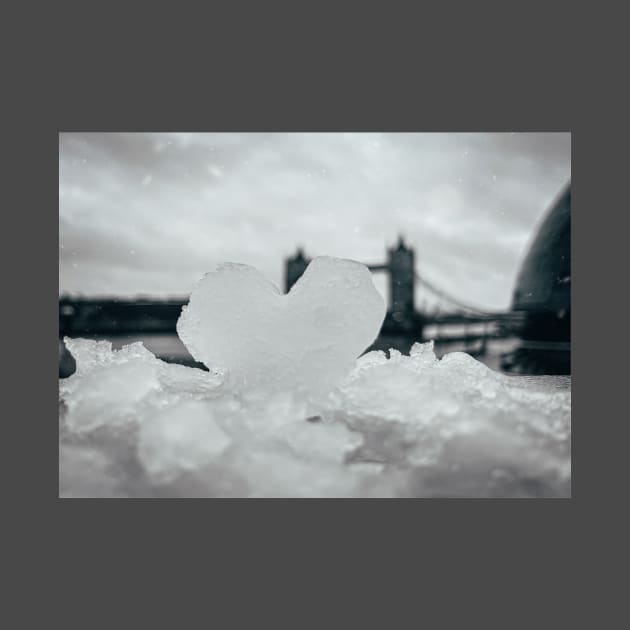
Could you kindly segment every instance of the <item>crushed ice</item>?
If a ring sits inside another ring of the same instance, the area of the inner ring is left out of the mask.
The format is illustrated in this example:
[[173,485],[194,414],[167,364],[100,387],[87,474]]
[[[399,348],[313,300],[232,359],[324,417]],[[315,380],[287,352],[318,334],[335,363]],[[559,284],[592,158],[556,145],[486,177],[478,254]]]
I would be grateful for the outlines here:
[[78,364],[75,374],[60,381],[60,496],[376,497],[441,496],[570,496],[570,391],[527,387],[521,379],[496,373],[465,353],[451,353],[437,360],[432,342],[413,345],[410,354],[371,352],[355,359],[377,336],[384,314],[384,304],[374,289],[368,270],[357,262],[316,258],[288,296],[283,296],[256,271],[243,265],[229,265],[203,277],[178,323],[178,332],[196,359],[204,361],[210,372],[163,362],[137,342],[114,352],[110,342],[68,338],[64,341]]

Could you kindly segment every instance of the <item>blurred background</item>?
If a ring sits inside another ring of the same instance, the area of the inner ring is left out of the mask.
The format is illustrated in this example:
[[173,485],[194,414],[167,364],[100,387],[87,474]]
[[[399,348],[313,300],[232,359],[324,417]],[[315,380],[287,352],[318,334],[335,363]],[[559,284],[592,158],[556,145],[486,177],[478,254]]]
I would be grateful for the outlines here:
[[63,344],[63,336],[111,339],[116,347],[138,340],[164,360],[196,366],[177,337],[174,325],[197,279],[224,260],[254,265],[282,290],[289,290],[313,256],[326,255],[355,259],[368,265],[389,308],[380,336],[370,350],[394,347],[406,353],[415,341],[435,340],[437,356],[456,350],[465,350],[494,369],[519,374],[570,374],[570,219],[571,135],[565,133],[61,133],[59,143],[59,376],[71,375],[75,365]]

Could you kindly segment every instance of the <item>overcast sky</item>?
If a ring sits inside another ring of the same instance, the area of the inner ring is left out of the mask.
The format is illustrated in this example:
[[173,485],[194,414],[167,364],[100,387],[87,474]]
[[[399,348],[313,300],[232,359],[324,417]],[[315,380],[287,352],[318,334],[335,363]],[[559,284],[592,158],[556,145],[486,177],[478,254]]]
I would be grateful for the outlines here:
[[[401,233],[416,250],[416,269],[430,281],[468,303],[490,309],[508,308],[518,268],[533,234],[550,203],[570,179],[571,139],[568,133],[461,134],[457,133],[399,134],[354,133],[200,134],[62,133],[59,147],[59,293],[98,295],[186,296],[202,274],[224,260],[254,265],[282,289],[284,280],[283,260],[301,243],[309,256],[330,255],[372,263],[384,262],[387,249]],[[376,285],[386,297],[385,276],[375,274]],[[420,288],[415,299],[418,306],[431,301]]]

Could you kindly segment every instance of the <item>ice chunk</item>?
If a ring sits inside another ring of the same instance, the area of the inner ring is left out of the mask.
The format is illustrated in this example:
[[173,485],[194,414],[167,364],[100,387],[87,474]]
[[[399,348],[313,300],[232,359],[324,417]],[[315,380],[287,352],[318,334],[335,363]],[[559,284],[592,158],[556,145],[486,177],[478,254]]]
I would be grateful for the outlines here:
[[113,353],[108,343],[81,340],[66,340],[77,361],[77,373],[61,382],[60,465],[60,496],[241,496],[245,497],[444,496],[494,497],[499,496],[571,496],[571,393],[566,381],[503,376],[464,353],[450,353],[438,361],[431,343],[414,345],[408,356],[395,351],[369,353],[354,362],[354,368],[328,394],[309,398],[296,391],[283,391],[272,378],[270,387],[244,388],[238,391],[225,387],[220,374],[165,364],[137,343]]
[[138,440],[138,456],[147,472],[160,482],[170,481],[183,472],[198,469],[209,463],[229,446],[231,440],[218,425],[213,416],[212,405],[202,401],[187,401],[174,404],[147,418],[141,423]]
[[111,364],[113,359],[112,352],[112,342],[104,340],[97,341],[86,339],[75,339],[64,337],[64,344],[75,360],[76,364],[75,378],[66,382],[71,382],[75,381],[77,376],[81,376],[89,373],[95,369],[95,368]]
[[345,456],[349,454],[361,444],[363,440],[360,434],[349,430],[341,423],[330,423],[318,421],[313,423],[301,421],[292,423],[284,428],[282,433],[278,432],[278,438],[291,449],[296,457],[331,462],[343,463]]
[[145,348],[141,342],[130,344],[116,351],[112,350],[112,343],[108,341],[64,337],[64,343],[76,361],[76,370],[71,376],[60,381],[61,394],[69,393],[77,388],[84,379],[105,368],[133,363],[155,366],[157,360],[154,355]]
[[426,343],[414,343],[410,350],[410,357],[411,361],[415,366],[418,369],[435,366],[437,359],[434,352],[434,341],[430,341]]
[[478,394],[488,398],[494,398],[505,381],[500,374],[495,372],[468,354],[463,352],[455,352],[444,355],[437,366],[437,367],[448,374],[455,382],[459,383],[461,388],[467,393]]
[[222,385],[223,381],[222,375],[214,371],[209,372],[196,368],[190,368],[182,365],[171,364],[158,360],[158,377],[163,390],[167,392],[190,397],[198,397],[213,396],[218,393],[218,389]]
[[138,403],[151,392],[158,390],[160,386],[157,371],[157,359],[140,344],[133,344],[113,353],[110,342],[66,338],[65,343],[76,360],[77,366],[76,373],[61,382],[60,390],[68,411],[65,418],[66,425],[72,432],[88,431],[103,425],[115,426],[123,424],[132,419],[138,413]]
[[118,489],[120,478],[115,467],[112,462],[102,450],[94,446],[64,445],[59,447],[59,496],[67,498],[115,498],[128,496]]
[[236,451],[230,464],[243,480],[247,489],[247,497],[348,497],[356,495],[360,489],[360,484],[365,475],[363,471],[354,471],[349,467],[333,458],[312,458],[303,454],[297,454],[288,447],[273,443],[264,443],[256,448],[241,448]]
[[354,369],[346,375],[344,382],[347,383],[357,379],[362,374],[374,367],[388,363],[387,357],[383,351],[372,351],[363,355],[357,359]]
[[125,346],[119,350],[113,352],[111,342],[66,338],[65,342],[77,363],[76,373],[60,381],[60,393],[67,409],[65,420],[68,429],[75,432],[89,431],[101,426],[115,427],[137,420],[139,416],[150,411],[146,404],[152,394],[163,392],[162,398],[152,403],[159,405],[185,398],[210,396],[223,383],[219,375],[194,368],[168,364],[158,359],[139,342]]
[[288,294],[284,295],[255,269],[247,265],[227,263],[205,275],[192,292],[189,303],[183,310],[177,325],[178,334],[194,358],[208,366],[225,369],[231,386],[237,390],[262,388],[266,391],[294,390],[307,393],[324,392],[339,382],[352,368],[356,359],[377,336],[385,315],[385,305],[366,266],[354,261],[329,257],[320,257],[314,259]]
[[570,391],[542,391],[522,386],[520,380],[496,373],[466,353],[452,353],[437,361],[429,344],[417,344],[408,357],[394,351],[386,361],[379,354],[359,363],[334,396],[336,408],[335,415],[363,434],[364,443],[354,461],[382,461],[411,471],[404,484],[391,490],[403,496],[566,496],[570,486]]

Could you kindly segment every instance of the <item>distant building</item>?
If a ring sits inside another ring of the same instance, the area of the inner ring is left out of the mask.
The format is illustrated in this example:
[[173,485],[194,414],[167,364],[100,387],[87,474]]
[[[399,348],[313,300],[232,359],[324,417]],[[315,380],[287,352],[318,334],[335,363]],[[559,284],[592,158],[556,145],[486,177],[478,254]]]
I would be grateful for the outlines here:
[[390,297],[391,301],[389,309],[394,320],[400,323],[413,322],[415,314],[415,257],[413,249],[406,247],[400,236],[397,247],[387,249],[388,257],[387,265],[389,273]]
[[570,183],[555,201],[541,224],[522,264],[513,293],[512,310],[524,314],[525,318],[520,333],[520,344],[516,351],[506,356],[502,366],[505,370],[530,374],[571,374],[571,188]]

